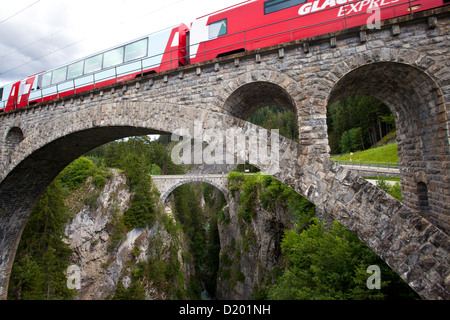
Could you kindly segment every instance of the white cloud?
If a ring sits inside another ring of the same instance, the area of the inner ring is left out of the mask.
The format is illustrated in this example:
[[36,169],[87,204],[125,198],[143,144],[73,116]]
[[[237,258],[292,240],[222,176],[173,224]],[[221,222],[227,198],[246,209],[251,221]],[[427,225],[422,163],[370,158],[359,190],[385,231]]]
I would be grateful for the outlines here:
[[163,29],[182,23],[189,24],[198,17],[241,2],[243,0],[172,0],[160,1],[138,0],[39,0],[16,0],[3,2],[0,13],[0,86],[23,78],[29,75],[53,68],[79,58]]

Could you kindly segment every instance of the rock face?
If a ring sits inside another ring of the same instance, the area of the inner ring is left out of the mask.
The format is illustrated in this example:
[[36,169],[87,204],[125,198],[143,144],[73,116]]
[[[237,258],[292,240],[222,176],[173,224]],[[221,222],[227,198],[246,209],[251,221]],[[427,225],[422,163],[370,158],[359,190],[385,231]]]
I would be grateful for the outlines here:
[[[66,234],[69,240],[69,245],[73,252],[72,260],[75,265],[81,268],[81,288],[78,292],[76,299],[88,300],[97,300],[104,299],[114,293],[120,273],[126,258],[127,254],[126,250],[131,239],[127,239],[119,248],[114,260],[108,249],[110,242],[110,235],[107,231],[107,225],[111,220],[112,212],[123,212],[128,208],[131,198],[131,194],[126,186],[126,178],[114,170],[114,177],[108,181],[103,191],[96,201],[97,207],[95,210],[90,206],[86,205],[73,219],[70,225],[66,226]],[[112,259],[114,261],[105,268]],[[135,236],[133,231],[131,237]],[[89,188],[93,189],[93,185]]]
[[280,245],[284,229],[292,227],[291,219],[282,207],[276,206],[275,212],[269,212],[263,209],[258,200],[250,223],[245,222],[239,216],[239,194],[234,197],[230,197],[229,204],[223,209],[225,218],[219,221],[218,226],[220,237],[221,250],[220,255],[220,267],[217,281],[216,298],[221,300],[240,299],[253,299],[259,288],[271,281],[274,270],[282,263],[282,257]]
[[[168,232],[162,221],[158,220],[150,227],[133,229],[127,233],[118,244],[113,245],[112,223],[128,209],[131,202],[132,194],[126,184],[126,177],[113,169],[114,176],[108,180],[101,192],[88,182],[84,193],[89,195],[98,194],[97,198],[82,206],[66,229],[67,240],[73,252],[72,262],[81,269],[81,287],[77,292],[75,299],[82,300],[103,300],[113,298],[120,283],[125,289],[131,286],[134,266],[140,261],[161,261],[167,264],[173,258],[174,242],[178,243],[176,250],[184,281],[183,288],[195,271],[192,262],[183,260],[181,255],[189,250],[189,244],[182,234],[175,235]],[[257,200],[251,222],[245,222],[239,215],[239,191],[235,197],[230,197],[228,204],[223,210],[224,214],[218,223],[221,250],[216,292],[216,299],[252,299],[260,286],[263,286],[272,279],[273,273],[282,261],[280,244],[284,229],[292,227],[291,219],[281,206],[276,206],[275,212],[267,212]],[[141,282],[147,299],[166,299],[171,298],[168,293],[150,279]],[[173,202],[173,194],[168,199],[168,205],[164,210],[165,215],[175,220],[169,205]]]
[[[73,252],[72,258],[73,264],[78,266],[81,270],[81,289],[77,291],[76,300],[103,300],[113,297],[120,281],[124,288],[128,288],[131,282],[131,273],[133,269],[132,261],[147,261],[157,250],[158,256],[164,262],[168,257],[172,244],[171,240],[173,236],[168,233],[160,222],[155,222],[151,227],[134,229],[128,232],[122,241],[116,246],[112,246],[111,223],[114,218],[123,214],[130,205],[132,194],[126,184],[126,177],[114,170],[114,177],[109,179],[95,202],[85,206],[75,216],[71,222],[66,228],[66,233],[70,247]],[[167,299],[166,294],[154,286],[150,278],[144,285],[145,294],[147,299]],[[188,269],[181,260],[181,256],[179,252],[179,258],[182,268]],[[164,213],[171,217],[171,212],[168,207]],[[94,187],[89,185],[89,191],[94,194]],[[157,245],[157,249],[152,247]]]

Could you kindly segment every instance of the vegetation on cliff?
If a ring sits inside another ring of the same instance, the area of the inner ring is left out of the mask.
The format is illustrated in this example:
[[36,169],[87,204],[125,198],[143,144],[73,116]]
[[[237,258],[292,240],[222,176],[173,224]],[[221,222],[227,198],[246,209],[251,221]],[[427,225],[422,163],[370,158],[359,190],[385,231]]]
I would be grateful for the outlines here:
[[[306,300],[361,300],[384,299],[417,299],[418,297],[411,288],[356,236],[336,221],[330,226],[326,226],[315,218],[315,211],[314,206],[291,189],[270,176],[266,176],[257,174],[250,176],[235,172],[230,172],[229,177],[231,195],[239,197],[239,216],[248,223],[252,220],[255,204],[259,201],[265,210],[274,211],[277,206],[284,206],[295,222],[294,227],[286,230],[280,245],[284,258],[284,266],[279,275],[272,284],[260,288],[255,297],[260,298],[291,300],[295,299]],[[366,271],[370,265],[378,265],[381,270],[381,290],[368,290],[366,282],[369,276]]]

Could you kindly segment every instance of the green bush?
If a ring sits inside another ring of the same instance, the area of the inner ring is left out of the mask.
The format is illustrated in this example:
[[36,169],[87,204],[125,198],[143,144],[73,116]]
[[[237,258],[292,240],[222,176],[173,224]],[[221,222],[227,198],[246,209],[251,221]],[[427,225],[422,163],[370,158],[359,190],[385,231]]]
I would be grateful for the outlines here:
[[385,179],[381,178],[382,179],[377,180],[377,187],[383,190],[401,202],[402,200],[402,198],[401,187],[399,183],[396,183],[393,185],[388,184]]
[[89,177],[95,172],[95,166],[93,162],[85,157],[82,157],[72,162],[70,165],[69,165],[59,174],[58,178],[61,183],[63,187],[66,187],[70,189],[74,189],[78,187],[84,183],[87,179]]
[[106,184],[106,178],[103,176],[97,173],[98,174],[94,174],[92,182],[94,186],[98,187],[99,188],[104,188]]
[[[303,232],[292,230],[286,232],[281,246],[288,263],[288,267],[283,274],[270,289],[268,295],[269,299],[330,300],[367,300],[403,297],[413,299],[418,297],[395,272],[391,269],[356,236],[340,224],[335,221],[331,229],[326,228],[315,218],[313,223]],[[366,270],[369,265],[378,265],[381,270],[381,290],[368,290],[366,283],[368,276]]]

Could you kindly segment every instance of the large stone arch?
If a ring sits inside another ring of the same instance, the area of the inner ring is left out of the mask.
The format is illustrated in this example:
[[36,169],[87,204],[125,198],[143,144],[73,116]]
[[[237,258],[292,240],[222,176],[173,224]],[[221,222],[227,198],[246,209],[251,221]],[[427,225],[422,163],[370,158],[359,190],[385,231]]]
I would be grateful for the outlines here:
[[[63,169],[75,159],[92,149],[108,142],[129,136],[177,132],[181,128],[193,129],[194,123],[202,122],[204,129],[221,130],[226,127],[233,127],[240,128],[245,121],[200,108],[184,106],[166,103],[162,104],[143,101],[126,101],[122,102],[102,103],[103,112],[99,112],[99,107],[94,103],[81,106],[79,109],[62,106],[68,108],[72,112],[63,112],[40,122],[39,126],[29,129],[26,136],[20,143],[20,148],[15,148],[11,155],[12,162],[8,163],[2,163],[2,174],[0,182],[0,298],[5,298],[7,293],[7,283],[21,235],[29,216],[37,201],[46,188]],[[56,108],[61,106],[52,106]]]
[[269,105],[278,105],[292,112],[296,115],[299,135],[298,139],[305,153],[327,154],[329,150],[326,133],[326,111],[324,116],[316,109],[326,110],[326,105],[322,104],[322,99],[327,95],[323,93],[324,89],[320,87],[320,78],[315,77],[302,79],[295,79],[281,72],[261,68],[241,75],[224,83],[215,100],[216,107],[223,110],[228,114],[234,117],[245,120],[255,111],[264,106]]
[[301,120],[304,110],[300,105],[300,102],[305,99],[301,84],[285,74],[277,71],[260,69],[251,72],[247,72],[236,78],[224,83],[215,103],[222,109],[230,115],[243,120],[247,120],[254,112],[263,107],[268,106],[279,106],[293,113],[296,117],[298,127],[301,127],[303,122]]
[[[328,105],[345,96],[356,95],[370,95],[382,101],[390,108],[396,119],[397,127],[399,161],[402,179],[402,191],[404,203],[420,212],[426,218],[446,232],[450,232],[448,217],[450,199],[449,192],[450,188],[445,178],[449,176],[450,169],[442,165],[442,161],[446,162],[450,161],[449,144],[449,126],[447,105],[445,96],[442,89],[446,83],[440,83],[438,79],[445,79],[449,76],[432,77],[437,71],[450,73],[446,67],[440,62],[411,50],[382,49],[368,51],[352,57],[336,66],[327,78],[334,80],[334,85],[329,94]],[[418,183],[425,183],[428,190],[429,206],[421,206],[421,196],[418,191]]]
[[270,105],[276,105],[284,108],[290,111],[297,116],[298,112],[295,102],[289,93],[282,87],[274,83],[266,81],[256,81],[254,82],[248,83],[241,86],[230,95],[225,102],[224,109],[229,111],[232,116],[245,120],[247,120],[254,112],[263,107]]
[[[237,118],[200,108],[167,104],[157,104],[144,101],[125,101],[121,102],[103,102],[102,107],[109,112],[100,112],[97,104],[93,103],[78,109],[74,108],[41,122],[39,126],[29,130],[19,149],[14,151],[12,163],[3,168],[0,186],[0,297],[5,297],[10,272],[22,230],[35,203],[45,188],[64,167],[80,155],[92,148],[120,137],[161,132],[173,132],[180,128],[190,128],[195,121],[200,121],[205,129],[221,130],[235,126],[248,133],[258,130],[257,126]],[[300,144],[279,136],[271,136],[270,139],[278,139],[280,148],[279,170],[273,176],[289,186],[326,211],[360,237],[366,243],[424,297],[448,297],[445,280],[448,275],[448,237],[411,209],[401,204],[363,179],[319,154],[312,154],[306,157],[301,157],[304,147]],[[253,163],[263,171],[271,171],[267,164]]]
[[[214,102],[217,107],[221,108],[229,114],[234,117],[246,120],[251,113],[244,108],[248,107],[253,111],[259,108],[266,103],[278,103],[282,106],[298,114],[300,111],[295,104],[303,98],[300,84],[296,81],[285,74],[271,70],[260,69],[249,72],[246,72],[235,78],[224,82]],[[254,92],[249,91],[253,88],[260,89],[268,89],[268,91],[259,91],[259,96]]]

